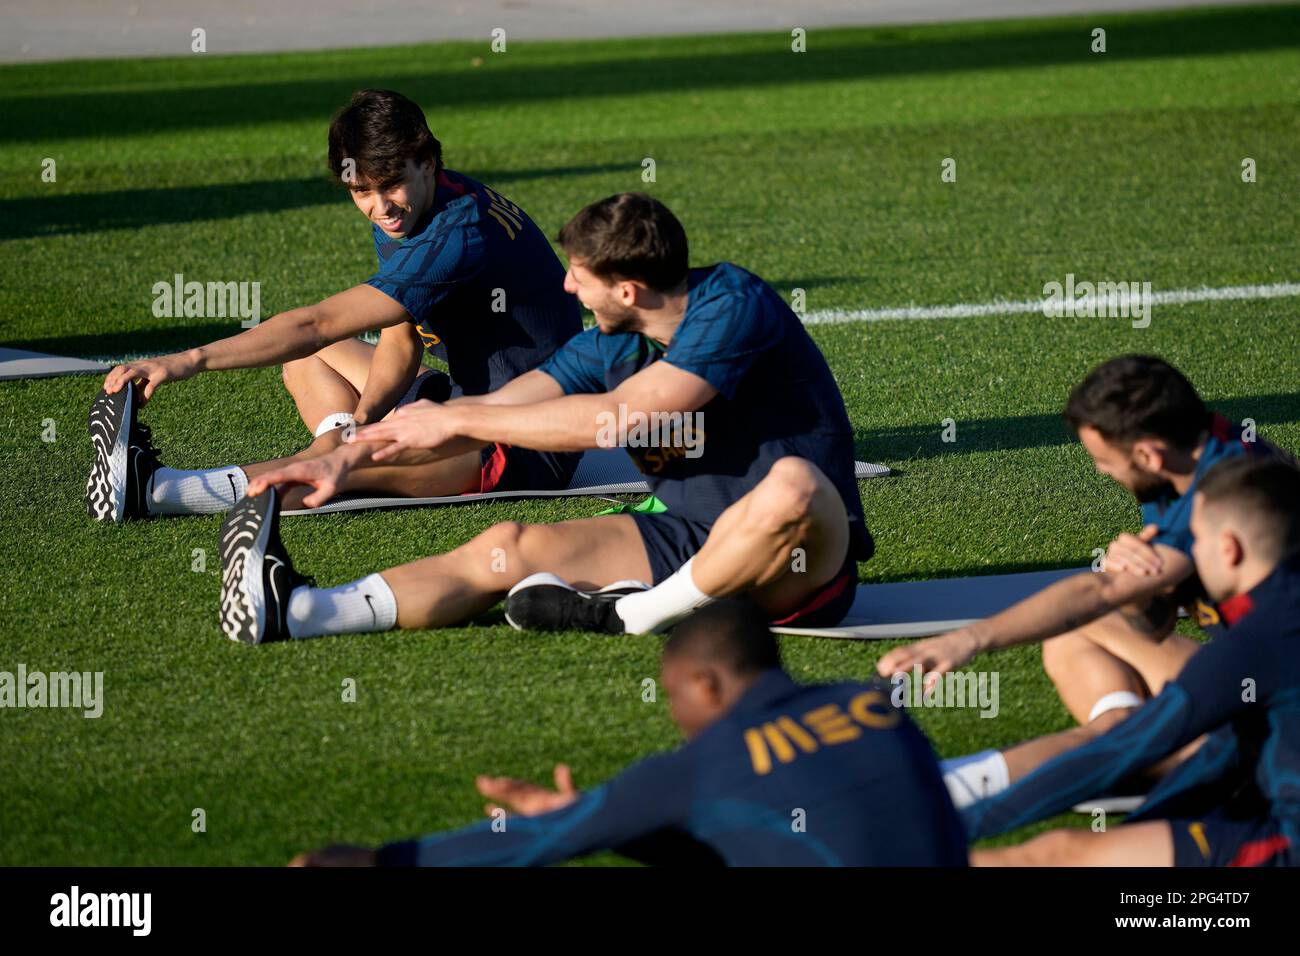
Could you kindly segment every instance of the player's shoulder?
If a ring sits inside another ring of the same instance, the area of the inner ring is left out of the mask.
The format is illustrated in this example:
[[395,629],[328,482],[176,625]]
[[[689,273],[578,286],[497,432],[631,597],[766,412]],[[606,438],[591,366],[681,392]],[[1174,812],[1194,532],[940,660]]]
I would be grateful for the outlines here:
[[688,307],[702,307],[721,301],[756,303],[764,299],[767,287],[763,280],[734,263],[724,261],[708,266],[691,269],[688,278]]

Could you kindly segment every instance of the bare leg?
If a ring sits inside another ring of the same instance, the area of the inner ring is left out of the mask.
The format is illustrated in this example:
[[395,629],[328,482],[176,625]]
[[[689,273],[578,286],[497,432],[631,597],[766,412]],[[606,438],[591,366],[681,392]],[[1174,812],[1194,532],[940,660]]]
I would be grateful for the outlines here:
[[1088,830],[1053,830],[1017,846],[971,851],[970,860],[974,866],[1145,866],[1170,867],[1174,865],[1174,847],[1170,823],[1158,820],[1124,825],[1099,833]]
[[429,628],[459,624],[494,606],[516,582],[543,569],[557,574],[581,588],[596,588],[624,579],[645,579],[652,574],[641,537],[631,516],[613,515],[548,524],[532,525],[510,522],[495,525],[455,550],[381,572],[396,598],[399,628]]
[[848,522],[842,500],[833,485],[815,465],[803,459],[792,457],[778,460],[756,487],[724,511],[715,523],[691,567],[691,575],[697,587],[706,594],[717,598],[749,590],[753,599],[776,616],[796,610],[816,590],[831,581],[842,568],[848,548]]
[[333,344],[310,356],[287,363],[282,367],[282,381],[295,401],[304,424],[313,433],[323,419],[334,412],[353,412],[366,382],[375,347],[356,339],[348,339]]
[[[1163,638],[1139,632],[1121,613],[1114,612],[1076,631],[1051,639],[1043,644],[1044,667],[1070,713],[1081,725],[1077,728],[1028,741],[1003,751],[1011,781],[1020,779],[1047,760],[1101,735],[1132,712],[1133,708],[1116,708],[1089,720],[1094,705],[1108,694],[1125,690],[1143,701],[1158,693],[1178,673],[1199,644],[1175,633]],[[1159,773],[1194,751],[1199,742],[1181,751],[1175,758],[1158,764]]]

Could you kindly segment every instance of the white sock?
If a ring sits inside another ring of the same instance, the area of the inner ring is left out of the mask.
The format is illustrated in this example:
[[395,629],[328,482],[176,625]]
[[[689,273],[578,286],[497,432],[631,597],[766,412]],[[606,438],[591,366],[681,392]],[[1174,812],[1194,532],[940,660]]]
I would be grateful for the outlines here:
[[667,579],[649,590],[621,597],[615,604],[615,611],[625,624],[626,632],[640,634],[657,632],[677,622],[696,610],[717,600],[699,590],[691,577],[692,557]]
[[314,437],[318,438],[322,435],[337,428],[351,424],[355,421],[353,414],[348,412],[334,412],[322,419],[315,430]]
[[1136,694],[1129,691],[1117,691],[1105,695],[1096,702],[1089,715],[1088,722],[1090,723],[1103,714],[1118,709],[1139,708],[1144,701]]
[[326,635],[347,634],[389,630],[395,626],[397,617],[396,598],[381,574],[375,573],[351,583],[331,588],[315,588],[305,585],[295,588],[290,596],[287,615],[289,633],[294,639]]
[[235,465],[215,469],[185,470],[161,467],[156,470],[150,482],[146,501],[149,512],[158,515],[205,514],[219,513],[230,509],[243,497],[249,480],[242,469]]
[[976,754],[940,761],[943,778],[955,807],[960,809],[1001,792],[1010,786],[1009,772],[1003,753],[998,750],[987,750]]

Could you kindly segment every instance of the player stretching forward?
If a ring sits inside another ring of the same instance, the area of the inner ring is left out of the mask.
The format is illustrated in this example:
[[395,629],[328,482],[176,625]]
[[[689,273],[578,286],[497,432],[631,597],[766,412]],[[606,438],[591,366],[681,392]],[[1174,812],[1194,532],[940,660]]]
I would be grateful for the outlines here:
[[[595,313],[597,326],[573,338],[546,363],[495,392],[489,405],[417,403],[355,434],[383,463],[435,461],[492,443],[561,453],[612,444],[611,423],[634,422],[626,443],[653,490],[652,508],[549,525],[497,524],[456,550],[385,571],[335,589],[312,588],[293,569],[278,536],[278,483],[307,483],[326,499],[359,461],[333,453],[260,475],[223,528],[222,627],[230,638],[252,643],[327,634],[459,624],[484,611],[535,572],[552,572],[540,586],[520,588],[506,610],[515,626],[645,633],[664,627],[716,598],[746,591],[776,620],[797,618],[806,625],[838,623],[854,599],[857,563],[873,553],[855,480],[852,435],[842,398],[824,359],[799,320],[772,288],[731,263],[689,270],[686,236],[676,217],[658,201],[641,194],[622,194],[590,205],[565,226],[559,238],[571,261],[564,285]],[[644,423],[675,419],[681,426],[670,441],[649,443]]]
[[747,601],[732,598],[703,610],[675,627],[663,650],[661,681],[671,697],[671,713],[689,741],[679,750],[645,759],[606,783],[582,794],[574,790],[565,765],[555,768],[559,793],[519,780],[479,778],[479,792],[524,814],[501,828],[494,821],[379,848],[338,846],[299,855],[292,865],[546,865],[610,848],[645,863],[752,866],[965,866],[968,857],[960,822],[945,792],[929,742],[891,699],[884,683],[797,686],[781,668],[778,648],[763,611]]
[[1206,408],[1190,382],[1167,362],[1150,356],[1127,356],[1109,360],[1093,370],[1072,392],[1063,414],[1100,470],[1138,498],[1145,526],[1141,536],[1123,535],[1111,545],[1103,573],[1084,572],[1060,581],[997,615],[945,635],[890,651],[877,664],[881,674],[905,673],[919,664],[925,672],[943,672],[960,666],[980,652],[1043,640],[1043,666],[1079,727],[1011,747],[944,761],[945,778],[958,807],[997,793],[1047,759],[1105,732],[1173,678],[1200,644],[1173,632],[1179,604],[1195,609],[1199,622],[1213,634],[1222,631],[1220,614],[1205,598],[1194,575],[1189,524],[1193,494],[1206,471],[1218,461],[1238,456],[1289,456]]
[[1200,580],[1232,626],[1227,635],[1199,649],[1160,693],[1105,735],[1051,761],[1004,793],[969,807],[964,814],[971,839],[996,834],[1053,815],[1172,754],[1208,732],[1204,744],[1158,784],[1144,804],[1120,826],[1101,832],[1057,829],[1020,846],[974,853],[976,864],[1033,865],[1255,866],[1300,864],[1300,471],[1281,460],[1236,458],[1216,465],[1202,478],[1192,506],[1193,553]]
[[[443,167],[441,149],[417,104],[392,91],[362,90],[335,116],[329,131],[329,167],[370,223],[380,270],[368,281],[315,304],[282,313],[240,334],[190,351],[126,363],[111,370],[89,416],[96,459],[87,483],[86,503],[91,516],[102,521],[227,511],[244,495],[248,480],[293,461],[314,457],[339,447],[340,426],[378,421],[394,408],[417,400],[491,401],[487,394],[536,366],[582,328],[577,302],[562,289],[563,268],[545,237],[520,208],[485,186]],[[147,428],[136,421],[137,408],[164,383],[211,371],[283,364],[283,380],[315,441],[298,455],[256,464],[189,471],[162,467]],[[360,485],[344,481],[342,488],[408,496],[452,495],[470,491],[564,488],[572,476],[578,456],[513,449],[485,442],[444,460],[407,469],[368,468]],[[450,376],[421,366],[424,349],[448,364]],[[381,329],[377,347],[352,337]],[[144,379],[142,391],[129,384]]]

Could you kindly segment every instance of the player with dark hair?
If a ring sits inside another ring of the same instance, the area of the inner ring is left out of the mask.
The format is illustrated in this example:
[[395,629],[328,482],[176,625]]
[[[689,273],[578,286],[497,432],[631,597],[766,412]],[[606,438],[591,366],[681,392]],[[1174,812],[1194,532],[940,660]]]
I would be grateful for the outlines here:
[[222,625],[229,637],[250,643],[401,627],[424,628],[463,623],[507,597],[507,619],[519,628],[644,633],[660,630],[717,598],[747,592],[776,620],[816,627],[838,623],[854,600],[858,563],[873,554],[855,478],[853,436],[842,397],[824,358],[789,305],[764,281],[729,262],[690,270],[685,232],[672,212],[648,195],[622,193],[586,207],[560,234],[571,261],[565,284],[595,315],[597,325],[574,337],[541,366],[494,392],[492,404],[413,403],[386,421],[358,429],[344,455],[363,447],[374,454],[364,466],[438,461],[491,443],[557,452],[623,445],[651,486],[652,498],[621,513],[549,524],[498,523],[456,549],[333,588],[314,588],[295,571],[278,535],[279,483],[310,485],[327,496],[338,486],[337,452],[260,475],[223,529]]
[[498,806],[488,806],[493,819],[461,830],[390,844],[377,850],[341,845],[299,855],[292,865],[402,865],[447,866],[543,865],[611,849],[646,863],[752,866],[964,866],[968,857],[960,823],[943,786],[929,742],[901,710],[890,704],[890,688],[882,683],[799,686],[781,668],[778,647],[763,610],[741,598],[711,605],[677,625],[663,648],[661,678],[675,720],[688,739],[680,749],[645,759],[598,787],[579,794],[565,765],[556,767],[556,792],[521,780],[479,777],[478,788],[487,799],[510,806],[520,816],[503,819]]
[[1102,573],[1084,572],[1056,583],[999,614],[941,636],[896,649],[880,658],[879,673],[888,675],[920,666],[925,672],[943,672],[960,666],[979,653],[1036,641],[1043,642],[1044,668],[1079,727],[1010,747],[944,761],[945,778],[959,807],[999,791],[1049,758],[1108,730],[1171,680],[1200,645],[1173,632],[1180,603],[1195,610],[1199,622],[1214,633],[1222,619],[1196,582],[1192,558],[1191,505],[1200,478],[1217,462],[1238,456],[1273,456],[1286,454],[1205,407],[1192,385],[1178,370],[1159,358],[1131,354],[1098,365],[1072,392],[1063,414],[1100,471],[1125,487],[1139,501],[1145,526],[1140,536],[1122,534],[1110,547]]
[[[283,312],[235,336],[183,352],[125,363],[111,370],[89,416],[96,458],[85,490],[89,514],[100,521],[221,512],[233,507],[256,476],[339,449],[342,429],[383,419],[395,408],[422,399],[444,402],[491,402],[493,392],[541,364],[582,327],[577,301],[563,290],[564,270],[544,235],[520,208],[487,186],[443,167],[441,147],[418,104],[391,90],[361,90],[334,118],[329,128],[328,167],[369,222],[380,268],[368,281],[311,305]],[[283,380],[315,441],[296,455],[268,462],[189,471],[164,467],[137,410],[163,384],[207,371],[269,366],[283,364]],[[432,496],[484,491],[560,489],[569,484],[578,456],[481,443],[443,460],[400,469],[350,467],[365,451],[354,447],[339,452],[337,490],[362,490],[399,496]],[[425,350],[448,366],[449,375],[421,365]],[[325,503],[320,495],[305,501],[294,491],[291,505]],[[377,346],[354,337],[378,330]]]
[[1260,866],[1300,864],[1300,470],[1282,460],[1238,457],[1215,464],[1201,479],[1192,504],[1193,557],[1201,582],[1232,629],[1223,637],[1197,650],[1160,692],[1106,734],[1051,761],[1005,792],[969,807],[963,814],[972,839],[1004,832],[1054,814],[1171,755],[1207,734],[1198,750],[1166,775],[1124,825],[1098,833],[1085,830],[1054,830],[1017,847],[977,852],[972,859],[981,864],[1030,865]]

